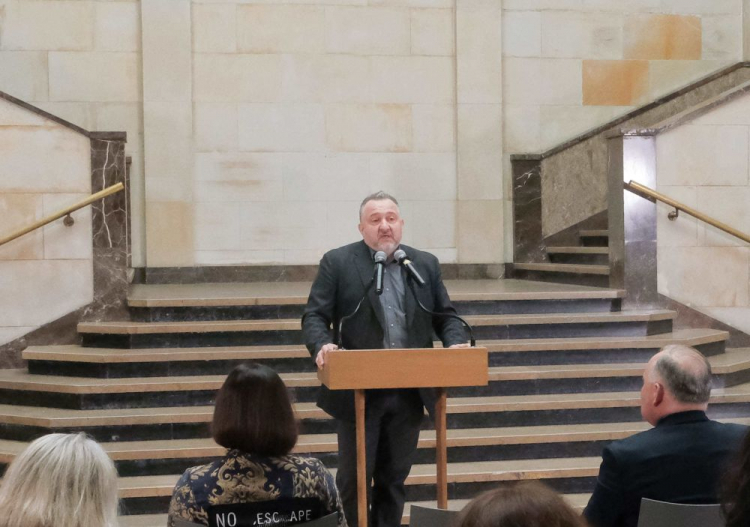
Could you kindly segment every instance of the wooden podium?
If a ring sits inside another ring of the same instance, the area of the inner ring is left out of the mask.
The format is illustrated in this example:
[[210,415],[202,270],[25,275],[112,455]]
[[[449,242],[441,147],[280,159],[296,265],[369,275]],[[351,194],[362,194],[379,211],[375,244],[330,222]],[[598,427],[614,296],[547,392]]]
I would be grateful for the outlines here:
[[359,527],[367,527],[368,517],[365,442],[365,389],[418,388],[436,388],[438,392],[435,414],[437,482],[437,500],[439,508],[447,508],[446,388],[451,387],[488,385],[488,353],[486,348],[468,348],[383,349],[373,350],[345,350],[330,352],[323,368],[318,370],[318,379],[331,390],[351,389],[355,391],[357,458],[357,483]]

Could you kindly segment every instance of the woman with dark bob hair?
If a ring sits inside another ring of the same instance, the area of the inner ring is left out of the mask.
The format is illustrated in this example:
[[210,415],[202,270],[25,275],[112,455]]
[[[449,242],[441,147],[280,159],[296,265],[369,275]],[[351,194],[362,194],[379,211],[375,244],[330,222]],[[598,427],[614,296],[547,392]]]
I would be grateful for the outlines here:
[[174,489],[169,510],[169,526],[174,526],[176,518],[205,525],[279,524],[289,526],[310,521],[333,512],[339,512],[339,527],[347,527],[333,477],[318,459],[290,454],[298,439],[297,424],[286,386],[275,371],[260,364],[244,363],[232,370],[217,394],[211,432],[215,442],[228,449],[226,455],[210,464],[191,468],[184,473]]
[[731,468],[724,478],[721,495],[722,509],[726,522],[726,527],[746,527],[750,525],[750,432],[745,437],[734,462],[729,465]]
[[455,527],[587,527],[584,519],[564,501],[560,495],[539,482],[524,482],[487,491],[475,498],[460,512]]

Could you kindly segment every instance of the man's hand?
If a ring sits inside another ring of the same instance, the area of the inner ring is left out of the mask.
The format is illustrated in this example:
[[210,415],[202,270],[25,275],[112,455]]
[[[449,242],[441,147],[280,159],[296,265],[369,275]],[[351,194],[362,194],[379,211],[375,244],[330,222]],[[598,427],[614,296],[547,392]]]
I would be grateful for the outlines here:
[[467,343],[460,343],[449,346],[449,348],[468,348],[470,347],[470,343],[466,342]]
[[319,368],[323,368],[325,364],[326,359],[328,352],[338,350],[338,346],[332,343],[327,344],[323,345],[316,355],[316,363]]

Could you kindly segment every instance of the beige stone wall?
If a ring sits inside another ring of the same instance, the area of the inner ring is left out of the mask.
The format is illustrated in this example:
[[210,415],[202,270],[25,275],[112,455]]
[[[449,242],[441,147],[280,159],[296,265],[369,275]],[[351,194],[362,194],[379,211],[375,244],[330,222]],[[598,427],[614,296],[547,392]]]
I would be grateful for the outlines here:
[[[0,214],[2,221],[0,236],[5,236],[89,196],[91,189],[90,143],[87,137],[10,103],[0,98]],[[0,344],[6,343],[91,302],[93,295],[91,208],[87,207],[74,213],[75,224],[68,229],[59,220],[0,247]]]
[[[743,96],[689,123],[657,136],[657,185],[659,191],[745,233],[750,233],[750,96]],[[668,207],[661,205],[658,220],[658,272],[659,292],[750,334],[750,246],[734,237],[683,214],[674,222],[667,220]]]

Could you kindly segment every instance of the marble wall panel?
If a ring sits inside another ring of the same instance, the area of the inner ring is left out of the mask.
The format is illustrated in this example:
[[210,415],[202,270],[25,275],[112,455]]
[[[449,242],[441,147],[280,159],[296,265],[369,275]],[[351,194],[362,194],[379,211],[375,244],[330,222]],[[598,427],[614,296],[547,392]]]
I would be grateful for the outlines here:
[[194,100],[198,102],[271,102],[279,100],[281,91],[282,70],[281,65],[281,56],[273,55],[221,54],[195,54],[193,65]]
[[412,112],[413,151],[418,152],[456,152],[456,117],[453,105],[413,104]]
[[373,6],[369,7],[330,7],[326,9],[325,20],[325,35],[326,53],[348,53],[360,55],[409,55],[411,48],[411,37],[410,14],[409,10],[405,8],[382,6]]
[[[723,223],[744,233],[750,234],[750,188],[750,184],[743,187],[701,187],[696,191],[700,199],[695,205],[696,209]],[[729,246],[748,245],[739,239],[714,227],[705,224],[701,224],[704,236],[702,246]]]
[[[668,215],[674,209],[664,204],[658,204],[657,209],[657,239],[659,249],[673,247],[683,247],[698,246],[702,244],[704,227],[699,220],[683,213],[676,221],[669,220]],[[679,187],[658,185],[656,190],[690,207],[699,208],[702,198],[699,202],[699,193],[702,194],[703,188],[699,191],[698,187]]]
[[301,102],[362,103],[372,102],[371,57],[353,55],[337,54],[314,55],[300,54],[286,54],[282,58],[281,99],[285,101]]
[[193,53],[233,53],[237,51],[237,13],[236,4],[229,3],[203,4],[193,2],[192,17]]
[[712,60],[658,60],[649,62],[649,98],[654,99],[689,84],[697,79],[704,77],[728,65],[728,61]]
[[280,225],[282,230],[283,250],[290,251],[326,250],[329,243],[326,226],[327,222],[326,215],[321,213],[321,202],[304,201],[306,202],[285,202],[281,208],[282,212],[282,220]]
[[542,13],[538,11],[507,11],[503,13],[502,42],[503,57],[540,57],[542,54]]
[[114,52],[108,53],[80,52],[49,52],[49,100],[58,101],[113,102],[135,102],[141,100],[141,75],[139,55],[135,53]]
[[195,155],[195,178],[197,182],[238,181],[281,181],[283,177],[283,169],[287,155],[278,153],[248,153],[231,152],[227,153],[203,153]]
[[[23,126],[3,129],[3,139],[0,143],[0,178],[4,192],[88,192],[90,168],[88,139],[71,130],[60,127],[27,127]],[[40,156],[39,152],[55,151],[56,156]]]
[[194,138],[196,151],[200,152],[223,151],[236,151],[238,147],[238,104],[219,102],[213,103],[201,102],[194,104],[193,116],[194,120]]
[[47,53],[40,51],[0,51],[0,72],[13,72],[13,74],[0,74],[0,90],[10,94],[20,99],[33,101],[46,100],[48,96],[48,89],[49,81],[48,76]]
[[667,132],[657,138],[657,154],[659,158],[659,184],[672,186],[687,185],[748,185],[748,128],[743,126],[713,126],[707,127],[686,125]]
[[611,13],[600,13],[583,10],[578,12],[570,11],[548,11],[542,12],[541,26],[541,55],[547,57],[599,59],[621,59],[623,55],[623,16]]
[[750,308],[720,308],[702,307],[700,311],[737,329],[747,334],[750,334]]
[[[0,197],[0,210],[3,220],[2,230],[0,232],[0,236],[4,237],[37,221],[44,217],[43,196],[39,194],[13,193],[8,194],[2,193]],[[0,260],[40,260],[44,258],[44,238],[41,230],[37,230],[0,247]]]
[[36,113],[30,112],[24,108],[20,107],[5,99],[0,99],[0,126],[4,127],[4,133],[8,132],[12,126],[45,127],[54,127],[54,122],[41,115]]
[[239,51],[249,53],[321,53],[325,50],[327,11],[323,7],[317,6],[283,5],[239,5],[236,12],[237,30],[237,46]]
[[349,104],[328,105],[325,109],[325,122],[326,144],[328,148],[335,151],[354,152],[407,152],[412,150],[412,122],[411,107],[407,105],[395,104],[361,105]]
[[476,104],[461,104],[458,109],[458,193],[461,200],[501,199],[503,194],[502,163],[502,105]]
[[460,200],[458,204],[457,237],[458,263],[494,263],[503,261],[503,225],[504,217],[502,200]]
[[699,15],[708,14],[734,14],[739,15],[741,12],[741,4],[736,0],[714,0],[707,2],[703,0],[661,0],[661,8],[662,12],[671,13],[687,13]]
[[[183,181],[182,187],[189,191],[189,183],[192,179],[192,156],[193,152],[192,139],[192,125],[193,119],[192,104],[178,101],[176,102],[144,102],[143,106],[144,120],[144,131],[146,139],[144,155],[148,179],[160,179],[165,178]],[[147,199],[165,200],[163,198],[147,195]]]
[[93,268],[90,260],[34,260],[30,261],[0,261],[0,290],[4,292],[0,297],[0,326],[39,326],[89,304],[93,299]]
[[[372,154],[371,158],[370,173],[376,180],[380,180],[382,189],[392,194],[399,200],[447,201],[456,198],[456,155],[451,153],[441,154],[426,154],[406,153],[404,154]],[[362,194],[360,200],[364,198],[366,194]]]
[[[335,205],[339,203],[360,202],[366,195],[385,188],[386,173],[371,173],[369,153],[305,153],[283,156],[283,193],[285,201],[290,202],[310,201],[327,202],[326,210],[337,211],[341,208]],[[356,209],[352,218],[356,218]]]
[[131,156],[136,153],[143,153],[143,106],[139,103],[97,103],[94,108],[93,126],[88,127],[97,130],[108,130],[121,131],[126,133],[127,141],[127,155]]
[[421,248],[456,248],[456,225],[457,203],[454,199],[449,201],[424,201],[402,202],[402,208],[408,208],[412,213],[408,228],[409,238],[408,244]]
[[599,124],[619,117],[635,108],[631,106],[573,106],[552,105],[540,107],[539,121],[541,148],[546,149],[552,148],[570,138],[596,128]]
[[134,52],[140,50],[141,35],[140,30],[140,6],[138,2],[113,2],[96,2],[94,6],[95,11],[94,34],[94,49],[102,51],[113,52]]
[[96,121],[96,104],[84,102],[50,102],[44,101],[35,104],[35,106],[72,124],[87,130],[94,129]]
[[146,237],[147,263],[149,267],[191,267],[194,263],[194,231],[195,221],[192,203],[182,201],[174,202],[168,202],[146,201]]
[[455,39],[454,22],[455,18],[452,9],[411,9],[411,54],[416,55],[435,55],[450,56],[454,55]]
[[748,305],[748,290],[750,283],[750,248],[716,247],[673,247],[668,250],[660,250],[658,256],[658,273],[659,293],[690,306],[721,307],[739,307]]
[[323,106],[319,104],[286,103],[280,104],[247,104],[239,104],[238,120],[239,124],[238,148],[242,151],[273,152],[298,152],[324,150],[326,142],[326,130],[331,128]]
[[[85,259],[92,260],[93,250],[90,234],[92,230],[92,212],[89,206],[74,212],[71,216],[75,223],[69,227],[65,226],[62,220],[56,221],[42,228],[44,243],[44,249],[43,258],[48,260],[63,259],[69,260],[76,259]],[[42,196],[44,216],[48,216],[87,198],[89,194],[47,194]]]
[[584,60],[582,74],[583,104],[597,106],[633,106],[645,103],[648,95],[648,62],[638,60],[618,61],[596,60]]
[[195,206],[195,219],[196,223],[195,240],[195,248],[196,252],[207,251],[227,251],[236,250],[239,246],[241,231],[245,228],[255,228],[250,225],[242,225],[240,221],[240,211],[245,207],[253,207],[254,204],[244,204],[233,202],[197,202]]
[[[5,2],[3,6],[4,23],[2,39],[2,49],[7,50],[81,51],[91,50],[94,40],[94,4],[90,2],[66,1],[23,1],[21,2]],[[70,28],[77,28],[73,32]]]
[[471,8],[465,6],[456,10],[456,76],[457,104],[498,103],[502,100],[503,79],[502,50],[502,11],[499,6]]
[[701,60],[702,42],[702,31],[701,18],[697,16],[679,15],[639,15],[626,17],[624,31],[624,58],[634,60]]
[[702,60],[719,60],[734,61],[741,52],[742,46],[742,19],[736,14],[731,15],[719,16],[709,16],[701,18],[702,28]]
[[146,102],[191,102],[192,90],[192,81],[191,74],[192,68],[191,5],[190,1],[158,0],[141,0],[142,33],[143,97]]
[[455,83],[454,62],[451,57],[423,57],[419,56],[405,57],[376,57],[371,57],[371,77],[370,82],[373,102],[382,103],[403,103],[450,104],[455,100]]
[[278,204],[260,202],[240,208],[240,223],[243,227],[240,233],[239,249],[259,251],[282,251],[285,247],[284,231],[283,227],[284,223],[284,212]]

